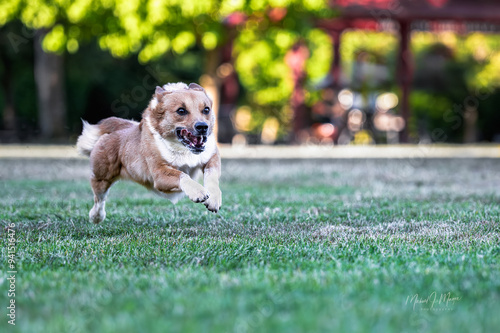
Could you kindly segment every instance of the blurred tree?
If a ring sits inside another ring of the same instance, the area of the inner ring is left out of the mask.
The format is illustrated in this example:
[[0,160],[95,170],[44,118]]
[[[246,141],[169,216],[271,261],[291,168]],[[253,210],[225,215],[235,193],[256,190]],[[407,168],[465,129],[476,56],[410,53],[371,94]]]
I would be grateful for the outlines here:
[[[417,54],[417,69],[414,82],[416,90],[412,97],[412,107],[415,116],[413,121],[415,129],[420,128],[419,132],[433,140],[452,142],[476,142],[480,140],[498,140],[500,129],[496,126],[498,117],[498,110],[491,101],[497,100],[500,86],[500,36],[492,34],[472,33],[465,35],[458,35],[452,32],[433,33],[429,32],[419,32],[413,34],[413,47]],[[432,132],[439,133],[438,138],[433,138]]]
[[[161,62],[159,72],[189,71],[189,78],[195,78],[204,72],[209,74],[205,79],[214,85],[218,84],[219,48],[234,38],[233,61],[245,94],[240,119],[247,119],[240,127],[244,131],[259,133],[264,124],[280,123],[280,134],[284,134],[291,115],[289,100],[293,89],[289,69],[283,60],[291,46],[302,40],[310,50],[310,56],[306,64],[309,87],[327,73],[331,62],[331,39],[322,31],[315,28],[315,21],[335,14],[328,8],[328,0],[96,0],[56,1],[1,0],[0,5],[1,84],[4,93],[1,97],[3,129],[12,130],[19,118],[27,119],[31,126],[37,122],[28,114],[20,115],[15,106],[22,105],[27,109],[33,107],[34,81],[26,65],[33,60],[33,52],[20,50],[28,44],[38,43],[30,29],[47,31],[41,43],[43,50],[55,54],[59,62],[66,61],[67,96],[82,103],[65,113],[69,123],[90,112],[83,92],[94,95],[103,94],[106,101],[121,97],[124,82],[132,86],[139,84],[146,67]],[[411,105],[419,110],[416,114],[430,119],[426,126],[445,129],[449,140],[460,141],[464,135],[468,139],[479,136],[489,140],[500,137],[500,130],[495,127],[498,113],[495,102],[500,84],[500,36],[475,33],[463,36],[450,33],[413,32],[412,47],[417,54],[429,54],[430,47],[437,43],[445,44],[454,54],[443,69],[455,78],[444,82],[435,90],[425,86],[414,94]],[[345,73],[361,49],[388,60],[391,69],[396,37],[386,34],[351,31],[343,34],[342,55]],[[126,58],[135,54],[142,67],[130,59],[112,61],[95,50],[90,50],[84,45],[96,42],[100,49],[107,50],[114,58]],[[64,89],[46,89],[50,95],[61,100],[54,104],[64,107]],[[135,106],[125,105],[130,112],[121,116],[139,115],[141,102]],[[313,91],[305,94],[306,103],[311,104],[320,95]],[[65,124],[60,111],[49,119],[55,123]],[[29,29],[9,31],[20,22]],[[161,80],[185,77],[174,74],[161,76]],[[477,125],[485,129],[483,135],[473,132]],[[44,79],[40,79],[37,87],[40,95]],[[85,49],[84,53],[69,56],[65,53],[72,54]],[[452,83],[454,88],[446,91],[446,86]],[[60,66],[54,65],[51,77]],[[90,89],[92,79],[98,83]],[[43,119],[38,119],[41,128]],[[477,117],[477,123],[470,121]]]
[[[323,1],[305,2],[296,1],[285,8],[277,9],[264,6],[260,11],[255,12],[246,18],[245,25],[239,28],[239,33],[235,40],[235,68],[239,75],[242,84],[247,91],[247,105],[240,110],[245,114],[248,105],[252,110],[250,122],[247,128],[248,132],[259,132],[268,119],[276,118],[281,126],[279,130],[282,137],[286,132],[292,120],[292,111],[290,107],[290,101],[294,87],[293,75],[289,67],[285,62],[285,57],[294,45],[303,44],[309,49],[309,56],[305,63],[307,77],[302,78],[310,88],[326,76],[332,62],[332,42],[329,36],[323,31],[315,27],[315,21],[324,18],[330,18],[334,14]],[[306,105],[311,105],[319,99],[319,93],[312,93],[306,92],[304,97]]]
[[[22,37],[23,25],[18,21],[14,21],[5,26],[0,27],[0,79],[1,83],[0,92],[0,111],[2,114],[2,122],[0,125],[0,140],[3,142],[12,142],[25,138],[33,133],[36,120],[33,117],[29,110],[34,110],[36,99],[32,97],[36,95],[36,90],[34,86],[33,71],[33,45],[28,38]],[[28,36],[30,32],[24,30],[24,35]]]
[[2,117],[3,123],[3,129],[4,133],[9,131],[11,135],[16,128],[16,118],[14,100],[14,91],[12,82],[13,74],[12,56],[9,56],[8,51],[8,43],[7,34],[3,31],[1,31],[5,33],[0,34],[0,42],[1,48],[5,50],[0,53],[0,60],[2,67],[2,78],[1,82],[4,93],[4,105]]
[[34,76],[37,88],[39,122],[40,136],[45,139],[65,137],[66,131],[66,107],[64,78],[64,60],[63,56],[58,54],[45,52],[42,48],[41,42],[45,37],[47,33],[47,29],[39,29],[35,35],[34,44]]
[[[328,55],[329,49],[322,42],[328,38],[313,26],[314,19],[332,16],[327,0],[215,0],[207,1],[185,0],[95,0],[61,1],[41,0],[37,1],[17,0],[5,0],[0,3],[0,27],[17,18],[28,28],[47,31],[41,43],[43,50],[60,55],[65,52],[76,53],[82,42],[95,37],[101,49],[107,50],[115,57],[122,58],[137,53],[139,62],[144,64],[159,58],[169,51],[179,55],[196,46],[206,51],[205,62],[206,83],[217,87],[218,48],[227,42],[229,34],[227,18],[230,14],[237,13],[243,18],[236,30],[243,38],[239,39],[236,53],[236,69],[242,77],[256,77],[256,80],[246,79],[241,82],[251,94],[251,100],[260,107],[274,98],[270,95],[276,94],[275,99],[282,108],[291,92],[288,76],[288,69],[284,66],[283,59],[286,50],[300,38],[306,38],[311,48],[322,50],[317,57],[313,56],[308,66],[315,77],[328,71],[329,59],[320,55]],[[258,58],[250,59],[241,47],[252,45],[251,54],[260,53]],[[64,98],[59,89],[52,90],[48,93]],[[63,102],[55,102],[50,96],[51,104],[64,106]],[[55,62],[58,57],[41,58]],[[61,117],[59,111],[52,116]],[[53,75],[59,67],[55,65]],[[265,60],[257,63],[254,59]],[[37,57],[43,56],[37,51]],[[39,90],[43,90],[39,82]],[[59,123],[65,122],[59,118]],[[40,116],[45,117],[43,111]]]

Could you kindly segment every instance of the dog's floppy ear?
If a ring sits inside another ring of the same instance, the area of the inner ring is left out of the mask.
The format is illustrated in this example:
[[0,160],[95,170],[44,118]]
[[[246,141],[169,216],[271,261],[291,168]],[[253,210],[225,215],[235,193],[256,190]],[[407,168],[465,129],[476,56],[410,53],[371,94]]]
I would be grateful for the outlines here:
[[188,87],[190,89],[196,90],[199,91],[205,91],[203,87],[195,83],[190,83]]

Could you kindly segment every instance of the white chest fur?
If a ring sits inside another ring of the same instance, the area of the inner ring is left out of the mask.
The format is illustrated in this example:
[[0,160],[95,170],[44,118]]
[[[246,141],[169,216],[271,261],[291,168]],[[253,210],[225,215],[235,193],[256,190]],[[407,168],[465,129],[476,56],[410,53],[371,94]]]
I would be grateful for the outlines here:
[[163,159],[174,167],[189,174],[191,169],[196,168],[200,168],[208,162],[215,152],[216,146],[215,138],[213,133],[208,137],[205,146],[205,150],[199,154],[194,154],[181,143],[177,141],[171,142],[173,141],[166,140],[154,129],[150,122],[149,118],[146,118],[146,122],[150,131],[153,135],[157,147]]
[[[153,128],[148,117],[146,121],[148,128],[153,135],[156,147],[165,161],[177,169],[189,175],[192,179],[197,180],[201,173],[202,168],[210,159],[214,155],[216,148],[216,143],[214,135],[212,133],[207,139],[207,140],[204,152],[198,154],[194,154],[179,142],[172,142],[161,137],[159,133]],[[185,195],[181,192],[176,192],[171,194],[159,193],[162,196],[167,198],[175,203]]]

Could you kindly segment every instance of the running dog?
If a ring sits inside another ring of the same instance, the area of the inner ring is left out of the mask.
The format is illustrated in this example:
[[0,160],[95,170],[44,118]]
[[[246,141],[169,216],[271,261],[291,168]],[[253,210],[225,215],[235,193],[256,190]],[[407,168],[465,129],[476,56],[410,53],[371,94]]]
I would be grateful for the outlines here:
[[[90,222],[97,224],[105,220],[105,202],[110,186],[119,179],[128,179],[138,183],[175,203],[185,195],[195,203],[203,203],[209,211],[217,213],[221,207],[222,199],[219,183],[221,172],[221,161],[214,132],[215,117],[212,107],[212,101],[199,84],[170,83],[161,87],[157,87],[152,99],[143,114],[140,122],[113,117],[105,119],[94,126],[83,120],[83,131],[77,142],[78,153],[89,157],[92,171],[90,182],[94,195],[94,205],[89,214]],[[194,180],[203,173],[203,185]]]

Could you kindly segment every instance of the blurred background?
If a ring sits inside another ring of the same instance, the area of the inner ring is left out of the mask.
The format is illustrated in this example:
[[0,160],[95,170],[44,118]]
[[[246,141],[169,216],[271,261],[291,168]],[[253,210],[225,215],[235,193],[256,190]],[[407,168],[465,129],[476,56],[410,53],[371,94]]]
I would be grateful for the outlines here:
[[245,144],[322,144],[327,145],[421,143],[443,142],[452,143],[500,142],[500,2],[496,0],[273,0],[113,0],[39,1],[1,0],[0,9],[0,142],[74,143],[81,129],[81,118],[93,123],[110,116],[139,120],[156,86],[171,82],[198,82],[205,87],[215,101],[219,121],[218,134],[220,143]]

